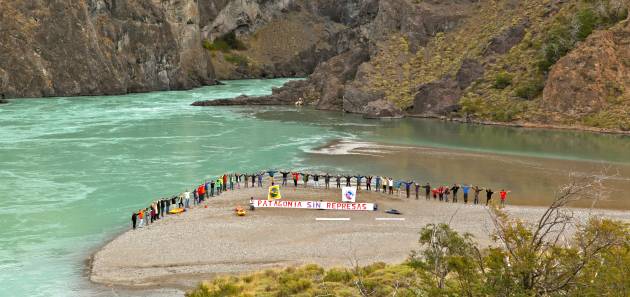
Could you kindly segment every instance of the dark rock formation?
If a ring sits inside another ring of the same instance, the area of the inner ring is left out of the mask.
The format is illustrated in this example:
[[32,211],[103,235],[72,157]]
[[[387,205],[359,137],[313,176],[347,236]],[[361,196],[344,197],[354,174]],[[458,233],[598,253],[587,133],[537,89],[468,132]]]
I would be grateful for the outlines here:
[[484,75],[484,68],[479,61],[474,60],[470,59],[465,59],[456,75],[455,79],[457,83],[457,87],[462,90],[468,87],[475,81],[483,77]]
[[440,80],[428,83],[420,86],[414,100],[414,106],[412,112],[419,114],[443,114],[455,111],[459,108],[458,103],[461,96],[462,92],[457,83],[454,79],[448,77]]
[[372,101],[376,101],[384,97],[383,92],[378,92],[366,91],[353,85],[350,85],[346,87],[343,97],[343,109],[345,112],[356,113],[362,113],[365,111],[365,107]]
[[0,99],[0,104],[7,104],[10,102],[8,100],[4,99]]
[[365,118],[377,119],[380,118],[400,118],[404,115],[401,109],[397,107],[391,102],[384,99],[379,99],[381,100],[372,101],[367,104],[364,108],[363,113]]
[[0,95],[8,97],[74,96],[79,95],[116,94],[158,90],[185,89],[213,83],[214,77],[210,60],[201,46],[201,37],[198,24],[200,19],[196,0],[162,1],[159,5],[150,0],[125,1],[87,0],[50,1],[33,0],[29,1],[0,1],[0,23],[4,30],[0,37]]
[[274,88],[272,91],[272,95],[266,96],[253,97],[242,95],[235,98],[230,98],[199,101],[192,103],[192,106],[225,106],[248,105],[292,105],[301,99],[304,92],[303,88],[305,87],[307,81],[301,80],[295,80],[287,83],[283,86],[279,88]]
[[368,50],[364,47],[357,47],[339,55],[320,65],[310,77],[308,83],[310,83],[313,91],[321,94],[321,97],[317,100],[316,107],[323,110],[339,110],[343,109],[344,103],[344,94],[345,84],[355,78],[359,65],[369,60]]
[[494,37],[485,51],[485,55],[496,54],[505,54],[522,40],[525,35],[526,30],[529,25],[529,21],[526,20],[505,30],[499,35]]
[[445,77],[437,81],[431,82],[420,86],[414,100],[414,105],[412,112],[418,114],[447,114],[459,110],[459,100],[463,93],[463,91],[475,81],[483,77],[484,73],[484,68],[478,61],[467,59],[463,61],[461,67],[454,77]]

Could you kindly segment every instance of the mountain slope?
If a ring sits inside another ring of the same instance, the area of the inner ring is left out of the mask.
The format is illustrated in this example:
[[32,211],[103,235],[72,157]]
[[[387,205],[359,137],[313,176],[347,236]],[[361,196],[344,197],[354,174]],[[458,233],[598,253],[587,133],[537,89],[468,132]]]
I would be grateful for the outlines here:
[[129,2],[120,0],[18,1],[0,0],[0,98],[112,94],[188,88],[214,83],[216,79],[261,78],[307,76],[306,80],[288,84],[269,97],[199,104],[292,104],[300,100],[319,109],[392,116],[398,115],[459,117],[468,120],[599,127],[620,130],[630,130],[630,109],[628,69],[628,0],[345,0],[341,1],[325,0],[142,0]]

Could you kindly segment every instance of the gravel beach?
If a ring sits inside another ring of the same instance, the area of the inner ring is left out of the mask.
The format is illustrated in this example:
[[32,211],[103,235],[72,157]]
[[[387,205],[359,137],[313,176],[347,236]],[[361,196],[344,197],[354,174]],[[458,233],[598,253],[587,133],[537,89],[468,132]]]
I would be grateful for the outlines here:
[[[242,189],[226,192],[205,202],[209,208],[199,207],[178,215],[170,215],[145,228],[127,231],[108,243],[92,256],[90,278],[94,282],[107,285],[141,288],[171,287],[185,289],[219,274],[236,274],[269,268],[315,263],[325,267],[338,266],[365,265],[379,261],[394,263],[404,261],[412,249],[417,249],[418,232],[425,224],[447,222],[458,231],[471,233],[482,247],[492,244],[489,236],[493,229],[487,207],[470,205],[459,204],[427,201],[422,197],[417,201],[413,195],[409,200],[403,194],[391,196],[373,192],[359,191],[358,202],[376,202],[379,207],[379,211],[342,211],[263,208],[248,212],[247,216],[237,217],[232,210],[238,205],[248,207],[250,197],[257,199],[266,199],[266,188]],[[334,189],[328,190],[299,187],[296,191],[292,185],[282,189],[283,200],[309,200],[340,201],[340,190]],[[589,215],[598,215],[630,221],[630,211],[574,209],[579,220],[586,220]],[[507,206],[506,210],[515,217],[530,221],[536,220],[545,209],[538,207]],[[349,218],[351,221],[316,221],[316,218]],[[391,215],[383,212],[391,207],[400,210],[403,215]],[[400,218],[405,220],[391,221],[375,220],[378,218]]]

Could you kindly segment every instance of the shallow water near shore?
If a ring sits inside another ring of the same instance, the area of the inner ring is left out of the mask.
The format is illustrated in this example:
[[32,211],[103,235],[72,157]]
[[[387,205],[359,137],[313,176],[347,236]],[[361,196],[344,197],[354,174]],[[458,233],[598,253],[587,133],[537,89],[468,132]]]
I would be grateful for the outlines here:
[[[189,104],[197,100],[266,94],[287,80],[248,80],[178,92],[158,92],[120,96],[13,100],[0,108],[0,223],[0,288],[9,296],[134,296],[134,292],[118,291],[90,284],[84,276],[85,258],[104,241],[127,228],[130,213],[156,198],[170,195],[225,171],[248,171],[271,168],[312,168],[324,171],[393,175],[402,178],[425,179],[435,183],[488,183],[513,190],[514,203],[532,205],[544,204],[546,194],[553,190],[571,168],[584,172],[606,166],[619,173],[612,185],[617,188],[615,202],[603,207],[630,209],[630,180],[630,137],[567,131],[536,130],[483,126],[471,126],[432,120],[410,119],[391,121],[364,120],[360,116],[287,107],[193,107]],[[553,179],[540,173],[553,170]],[[528,193],[538,197],[535,201],[527,200]],[[502,173],[512,174],[513,178],[501,178]]]

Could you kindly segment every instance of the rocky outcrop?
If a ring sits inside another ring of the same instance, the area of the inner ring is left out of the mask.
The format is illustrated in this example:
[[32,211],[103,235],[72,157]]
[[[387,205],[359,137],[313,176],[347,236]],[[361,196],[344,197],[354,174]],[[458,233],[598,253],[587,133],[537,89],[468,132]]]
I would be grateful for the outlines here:
[[389,101],[384,99],[379,99],[381,100],[372,101],[367,104],[363,110],[364,118],[376,119],[387,118],[401,118],[404,114],[400,108],[396,107],[393,103]]
[[191,104],[193,106],[226,106],[249,105],[293,105],[304,98],[302,98],[305,91],[306,81],[302,80],[295,80],[287,83],[283,86],[279,88],[274,88],[272,91],[272,95],[266,96],[253,97],[244,95],[239,96],[235,98],[229,98],[198,101]]
[[4,99],[0,99],[0,104],[8,104],[9,102],[9,101]]
[[[610,30],[595,33],[576,49],[560,60],[550,71],[544,91],[541,104],[554,113],[554,122],[566,117],[577,119],[603,111],[610,108],[621,107],[630,102],[630,22],[626,21]],[[622,108],[618,108],[615,113],[628,113]]]
[[455,77],[448,76],[436,81],[419,86],[417,94],[415,96],[414,104],[412,112],[417,114],[432,115],[441,115],[458,111],[460,107],[459,102],[464,90],[475,81],[483,77],[484,73],[484,68],[478,61],[467,59],[463,61],[461,66]]
[[[293,100],[278,99],[276,94],[265,98],[271,102],[292,102],[303,97],[306,103],[322,110],[340,110],[353,113],[365,113],[368,103],[384,98],[383,92],[371,90],[363,78],[357,77],[360,68],[371,68],[371,56],[381,50],[379,44],[390,39],[392,35],[401,33],[406,39],[412,52],[425,45],[438,33],[449,30],[457,25],[466,15],[475,1],[455,0],[440,2],[429,1],[417,3],[404,0],[384,1],[373,0],[337,1],[320,0],[306,2],[298,1],[288,7],[294,11],[307,12],[346,27],[337,31],[318,45],[327,44],[331,50],[321,50],[321,45],[317,54],[312,51],[304,51],[301,57],[310,57],[311,60],[302,60],[298,63],[291,61],[290,65],[315,65],[312,73],[300,88],[296,90]],[[388,109],[392,106],[380,103],[372,105],[372,110],[381,107]],[[258,104],[258,100],[250,99],[253,104]],[[248,100],[239,100],[243,104],[247,104]],[[318,61],[315,63],[304,63],[304,61]],[[274,73],[271,69],[264,73]],[[467,79],[466,74],[460,79]],[[392,112],[384,109],[383,113]]]
[[522,40],[525,35],[527,27],[529,26],[529,20],[525,20],[515,25],[510,27],[502,32],[497,36],[493,37],[485,51],[485,55],[498,54],[505,54]]
[[185,89],[213,83],[214,77],[209,58],[201,46],[198,5],[196,0],[162,1],[158,4],[150,0],[127,1],[87,0],[49,1],[0,1],[0,21],[4,32],[0,36],[0,94],[7,97],[75,96],[80,95],[117,94],[158,90]]
[[338,110],[353,111],[345,108],[345,101],[344,97],[346,84],[354,79],[358,69],[359,65],[369,60],[369,56],[367,48],[363,47],[357,47],[339,55],[320,65],[309,78],[310,85],[313,92],[321,94],[317,99],[315,104],[318,109],[325,110]]

